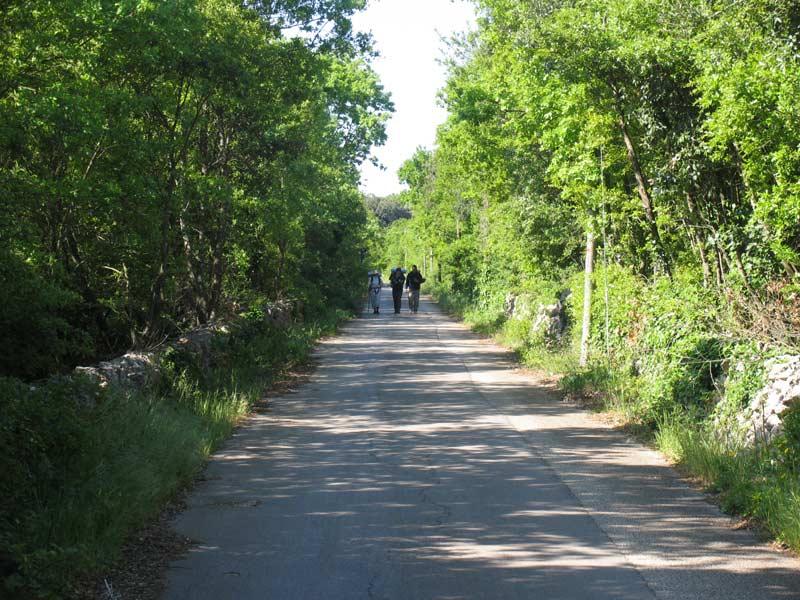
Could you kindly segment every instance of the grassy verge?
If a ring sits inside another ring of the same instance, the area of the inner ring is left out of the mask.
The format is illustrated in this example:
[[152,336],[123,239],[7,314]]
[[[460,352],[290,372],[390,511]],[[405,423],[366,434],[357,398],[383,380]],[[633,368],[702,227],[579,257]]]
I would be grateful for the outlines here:
[[126,536],[150,519],[180,488],[190,482],[213,451],[280,372],[305,360],[316,339],[333,331],[346,314],[333,311],[312,322],[277,330],[256,313],[243,320],[215,350],[215,367],[203,371],[184,356],[169,354],[164,357],[165,375],[157,388],[133,395],[102,389],[94,382],[81,379],[56,379],[34,388],[15,379],[0,379],[0,410],[4,416],[0,430],[0,565],[5,570],[2,591],[10,597],[59,598],[70,597],[72,581],[113,563]]
[[711,430],[676,414],[663,418],[655,434],[655,441],[658,448],[700,480],[709,491],[718,494],[720,505],[727,512],[747,517],[766,530],[779,542],[796,552],[800,551],[800,482],[796,468],[791,468],[786,459],[787,446],[785,436],[768,446],[732,446]]
[[727,513],[742,516],[773,539],[796,553],[800,551],[800,441],[798,413],[783,414],[784,431],[769,443],[746,444],[741,431],[735,423],[721,419],[719,409],[724,406],[725,398],[718,399],[714,410],[699,410],[694,402],[685,401],[689,407],[667,402],[662,398],[644,393],[640,378],[610,366],[594,366],[588,369],[566,371],[560,385],[569,394],[589,399],[592,407],[603,412],[616,414],[617,421],[643,441],[654,446],[715,496],[721,508]]

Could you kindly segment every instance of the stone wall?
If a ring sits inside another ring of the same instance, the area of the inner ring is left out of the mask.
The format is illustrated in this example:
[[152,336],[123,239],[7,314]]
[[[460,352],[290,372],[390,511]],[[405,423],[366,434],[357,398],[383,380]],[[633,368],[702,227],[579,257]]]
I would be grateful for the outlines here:
[[[108,361],[103,361],[95,365],[77,367],[73,372],[98,379],[103,387],[112,386],[128,390],[139,390],[155,382],[158,377],[158,355],[169,347],[189,354],[194,362],[204,370],[212,366],[213,339],[230,334],[231,325],[227,323],[214,323],[186,332],[158,349],[151,351],[132,351]],[[264,318],[277,328],[286,328],[292,323],[298,307],[288,302],[276,302],[264,308]]]
[[750,444],[757,443],[767,443],[781,431],[781,414],[786,410],[800,401],[800,355],[784,355],[770,360],[766,365],[766,375],[764,387],[755,394],[747,409],[740,418],[740,424],[747,430],[747,439]]
[[156,365],[157,352],[129,352],[124,355],[108,361],[104,361],[92,366],[80,366],[75,368],[74,373],[88,376],[99,380],[102,387],[111,386],[129,389],[141,389],[154,381],[157,372]]

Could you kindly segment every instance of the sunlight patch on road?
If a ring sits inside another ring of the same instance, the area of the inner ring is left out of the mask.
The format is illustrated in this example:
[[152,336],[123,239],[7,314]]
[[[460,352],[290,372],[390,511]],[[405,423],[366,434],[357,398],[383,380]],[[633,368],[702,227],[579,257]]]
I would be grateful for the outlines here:
[[578,544],[564,536],[548,535],[539,535],[536,544],[508,544],[486,543],[476,540],[456,540],[444,538],[430,547],[421,550],[430,552],[435,556],[445,556],[450,560],[454,559],[472,562],[476,561],[500,568],[522,569],[548,567],[588,568],[609,567],[618,567],[626,565],[624,557],[609,553],[608,548],[601,548]]

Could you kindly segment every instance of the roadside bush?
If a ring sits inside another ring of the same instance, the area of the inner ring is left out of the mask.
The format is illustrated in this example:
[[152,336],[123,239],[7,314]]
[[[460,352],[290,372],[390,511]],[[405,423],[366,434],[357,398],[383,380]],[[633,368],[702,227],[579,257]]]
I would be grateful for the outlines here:
[[800,483],[798,479],[800,430],[800,411],[793,409],[783,416],[785,432],[776,439],[772,446],[749,447],[741,443],[733,443],[724,436],[720,436],[720,424],[711,419],[701,422],[687,413],[675,412],[659,420],[655,440],[660,450],[684,466],[696,477],[703,481],[710,490],[718,494],[720,505],[725,511],[755,518],[780,541],[796,551],[800,546]]
[[531,328],[532,324],[530,320],[526,318],[511,318],[504,322],[499,338],[501,342],[516,351],[522,352],[528,348],[533,341],[531,338]]
[[[660,339],[664,346],[650,346],[650,354],[644,354],[642,374],[640,378],[641,392],[636,411],[640,419],[648,424],[655,425],[656,419],[664,413],[680,408],[695,412],[700,416],[712,411],[716,399],[717,383],[722,374],[723,346],[718,338],[697,332],[693,332],[685,337],[676,336],[673,340]],[[652,343],[655,336],[648,334],[648,341]],[[664,334],[667,330],[662,330],[658,333]]]
[[553,340],[547,339],[542,330],[534,330],[533,324],[540,308],[544,306],[553,305],[558,299],[563,290],[557,282],[539,278],[531,278],[517,289],[508,290],[515,295],[515,311],[511,317],[505,318],[503,302],[505,295],[499,297],[495,309],[494,331],[497,332],[499,341],[515,350],[523,361],[531,366],[547,367],[548,360],[556,357],[563,348],[563,344],[553,344]]
[[740,420],[740,416],[754,396],[765,384],[765,355],[753,341],[732,341],[725,346],[725,353],[722,392],[706,421],[706,425],[719,441],[729,448],[736,449],[742,445],[745,439],[748,426]]
[[439,304],[444,310],[461,318],[463,318],[472,303],[471,297],[453,291],[445,285],[435,282],[430,285],[426,284],[428,290],[437,300]]
[[491,335],[498,331],[505,321],[504,305],[505,293],[500,289],[492,288],[476,295],[474,299],[464,296],[462,302],[466,303],[463,311],[465,320],[470,326],[474,330],[485,335]]
[[34,388],[6,378],[0,385],[4,418],[0,436],[2,479],[2,517],[0,529],[9,546],[16,573],[5,581],[6,590],[44,597],[68,596],[68,584],[76,573],[85,572],[111,561],[128,532],[143,523],[181,485],[190,480],[208,453],[229,431],[235,419],[245,412],[251,398],[243,391],[206,393],[177,384],[171,397],[129,396],[100,389],[94,382],[78,378],[53,380]]
[[781,471],[782,478],[787,479],[796,480],[800,474],[800,406],[794,405],[789,408],[781,414],[782,428],[781,434],[775,439],[774,444],[778,458],[783,468]]
[[40,517],[53,503],[65,500],[72,481],[79,476],[80,465],[72,458],[80,455],[89,442],[89,426],[93,424],[93,413],[107,401],[107,396],[95,383],[83,378],[56,378],[43,385],[33,386],[11,378],[0,378],[0,461],[0,536],[9,555],[6,559],[14,563],[11,571],[22,571],[7,579],[6,586],[19,586],[29,567],[44,555],[57,563],[67,559],[76,549],[48,538],[49,525]]
[[[613,364],[622,366],[636,359],[636,346],[641,335],[642,319],[644,310],[643,299],[647,292],[645,283],[631,270],[616,264],[611,264],[605,267],[601,266],[597,267],[593,275],[593,285],[591,319],[590,352],[591,360],[609,361]],[[567,281],[566,285],[571,291],[566,307],[570,327],[571,345],[577,350],[580,344],[584,291],[584,274],[576,271]]]
[[93,349],[89,335],[72,324],[71,319],[80,309],[80,299],[78,295],[41,276],[33,267],[7,251],[0,251],[0,305],[3,309],[0,313],[0,375],[32,379],[59,371],[78,359],[92,355]]
[[[654,428],[662,416],[682,408],[704,414],[712,410],[717,397],[724,364],[726,343],[718,332],[720,316],[715,300],[690,273],[679,272],[671,279],[661,278],[647,286],[629,271],[616,266],[595,273],[595,289],[593,306],[590,354],[592,363],[586,373],[572,373],[564,384],[575,390],[581,387],[584,394],[594,394],[609,399],[613,406],[641,424]],[[579,319],[583,301],[582,280],[576,275],[571,281],[574,292],[569,307],[574,325],[572,333],[573,344],[577,347],[580,337]],[[609,302],[604,301],[607,289]]]

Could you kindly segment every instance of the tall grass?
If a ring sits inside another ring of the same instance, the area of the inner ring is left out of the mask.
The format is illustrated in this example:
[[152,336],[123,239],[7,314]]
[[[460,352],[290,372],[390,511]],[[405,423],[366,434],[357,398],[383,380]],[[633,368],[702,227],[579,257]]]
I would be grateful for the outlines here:
[[158,387],[133,395],[99,388],[94,382],[78,380],[54,380],[36,388],[12,379],[0,379],[0,408],[5,416],[0,433],[0,470],[4,474],[0,487],[0,562],[14,563],[14,573],[7,577],[0,590],[13,597],[66,598],[76,577],[103,568],[115,559],[126,537],[158,512],[167,500],[192,480],[208,458],[281,370],[303,361],[317,338],[333,330],[346,313],[332,312],[317,321],[280,330],[246,323],[218,348],[219,366],[205,372],[175,360],[166,366],[164,379]]
[[717,494],[722,508],[726,511],[752,518],[777,540],[796,552],[800,551],[800,482],[797,472],[787,466],[775,452],[775,445],[732,445],[721,438],[712,428],[703,426],[683,415],[675,413],[660,419],[655,435],[656,445],[660,450],[703,482],[709,490]]

